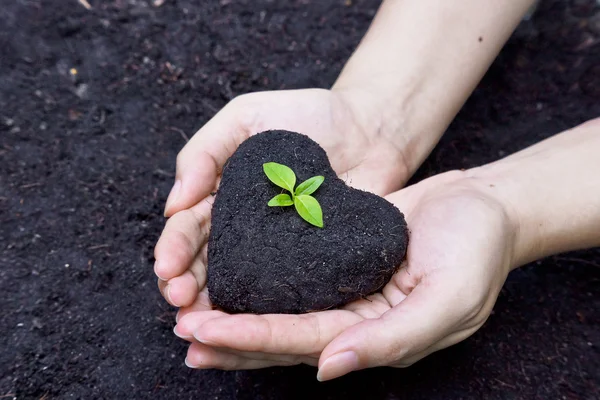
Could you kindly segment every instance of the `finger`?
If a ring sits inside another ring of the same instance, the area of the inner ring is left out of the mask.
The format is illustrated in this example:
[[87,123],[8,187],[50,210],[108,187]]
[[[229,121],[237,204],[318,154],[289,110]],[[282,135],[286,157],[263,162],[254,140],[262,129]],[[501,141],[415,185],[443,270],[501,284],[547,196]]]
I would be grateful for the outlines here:
[[175,307],[180,307],[176,304],[178,303],[172,299],[171,295],[172,287],[169,283],[168,281],[163,281],[160,279],[158,279],[157,282],[159,290],[161,294],[169,304]]
[[206,284],[207,274],[207,244],[202,246],[202,247],[199,253],[194,260],[189,270],[194,274],[197,284],[199,291],[203,290]]
[[177,156],[176,171],[176,180],[167,200],[165,208],[165,217],[190,207],[209,195],[210,192],[216,188],[217,178],[227,160],[237,148],[241,142],[248,137],[248,132],[239,121],[237,104],[235,100],[218,113],[192,137]]
[[320,353],[325,346],[345,329],[359,322],[363,319],[360,315],[346,310],[332,310],[299,315],[277,314],[255,315],[248,314],[230,315],[224,315],[218,318],[210,318],[198,325],[194,332],[195,340],[220,347],[226,347],[240,351],[259,352],[278,354],[298,354],[307,355]]
[[171,279],[167,282],[167,286],[164,291],[164,294],[170,304],[176,307],[180,307],[187,306],[193,303],[198,293],[198,284],[194,275],[191,271],[188,270],[179,276]]
[[[169,288],[170,302],[178,307],[188,307],[193,304],[200,291],[204,289],[206,281],[206,276],[205,257],[198,255],[193,262],[191,267],[181,275],[173,278],[168,281]],[[206,249],[206,245],[202,248]]]
[[203,201],[190,209],[179,212],[169,219],[154,250],[155,260],[154,271],[159,278],[166,281],[176,276],[180,275],[189,268],[202,246],[207,242],[210,229],[210,211],[212,204],[207,201]]
[[[201,351],[205,351],[205,346],[207,346],[214,350],[218,351],[218,352],[240,357],[242,358],[260,361],[269,361],[274,363],[274,365],[294,365],[303,363],[309,365],[316,366],[318,362],[318,357],[291,355],[274,354],[255,352],[247,352],[239,351],[227,348],[209,346],[205,344],[201,344],[201,346],[194,346],[193,350],[188,350],[192,352]],[[192,340],[192,344],[200,344],[200,343]]]
[[282,365],[284,363],[288,365],[303,364],[314,366],[318,366],[318,358],[319,354],[315,355],[298,355],[276,354],[257,352],[246,352],[220,347],[212,347],[222,352],[257,360],[264,360],[273,361],[279,363],[278,365]]
[[400,304],[377,319],[366,320],[348,329],[335,339],[324,349],[319,362],[318,379],[322,381],[336,378],[354,370],[397,363],[401,359],[411,357],[425,350],[456,330],[458,325],[464,321],[463,310],[470,309],[466,305],[471,303],[468,291],[456,291],[451,277],[443,276],[441,278],[424,279]]
[[[395,307],[407,298],[408,295],[399,288],[392,284],[388,284],[382,289],[382,293],[388,303],[388,309]],[[377,317],[381,316],[384,313],[380,313]]]
[[192,304],[186,307],[180,308],[176,316],[176,323],[181,318],[189,313],[193,312],[202,311],[208,311],[213,310],[212,302],[210,300],[207,289],[205,286],[198,294],[196,298]]
[[209,320],[228,316],[228,314],[218,310],[209,310],[191,311],[184,313],[180,312],[177,318],[177,324],[174,328],[174,333],[179,337],[186,340],[191,340],[194,336],[194,332],[203,324]]
[[[392,276],[391,283],[384,288],[384,293],[389,300],[392,307],[394,307],[406,298],[414,289],[418,285],[424,275],[418,271],[411,271],[409,264],[405,260],[399,270]],[[407,259],[409,259],[411,250],[410,247],[408,250]],[[397,288],[397,290],[393,290]]]
[[380,293],[376,293],[350,303],[344,306],[343,309],[350,311],[359,315],[365,319],[373,318],[377,318],[390,309],[390,304],[384,295]]
[[298,364],[298,362],[291,363],[279,360],[259,360],[243,357],[239,355],[222,352],[217,349],[195,342],[190,345],[185,362],[187,366],[191,368],[204,369],[239,370],[255,369],[264,368],[275,366],[285,366]]

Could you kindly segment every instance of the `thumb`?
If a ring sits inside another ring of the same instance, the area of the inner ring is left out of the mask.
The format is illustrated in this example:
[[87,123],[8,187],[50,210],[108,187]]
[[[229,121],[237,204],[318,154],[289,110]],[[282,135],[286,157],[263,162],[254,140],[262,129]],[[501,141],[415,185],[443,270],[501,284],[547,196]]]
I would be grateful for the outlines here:
[[319,362],[318,381],[324,381],[336,378],[356,370],[372,367],[398,364],[401,360],[414,359],[415,355],[423,354],[425,356],[431,352],[430,348],[452,333],[464,321],[462,304],[470,304],[469,300],[460,295],[447,279],[428,279],[426,278],[399,304],[376,319],[368,319],[347,329],[337,337],[323,350]]
[[208,196],[211,191],[216,189],[218,176],[227,160],[233,153],[241,142],[247,138],[249,132],[238,125],[235,107],[230,104],[218,113],[196,133],[184,147],[177,156],[176,179],[167,200],[164,213],[168,217],[179,211],[189,208]]

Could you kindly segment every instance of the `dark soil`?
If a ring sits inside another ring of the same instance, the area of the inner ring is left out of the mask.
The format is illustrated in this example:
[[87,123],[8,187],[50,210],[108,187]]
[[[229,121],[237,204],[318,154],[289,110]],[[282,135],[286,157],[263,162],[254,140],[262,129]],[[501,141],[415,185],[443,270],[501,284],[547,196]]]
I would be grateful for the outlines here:
[[[310,138],[302,134],[285,131],[271,131],[258,134],[243,142],[225,166],[217,195],[212,210],[211,230],[208,247],[208,288],[212,303],[230,312],[275,313],[302,313],[340,306],[377,291],[389,281],[406,254],[408,235],[404,217],[395,206],[378,196],[351,188],[336,176],[323,149]],[[267,202],[283,190],[270,182],[263,171],[263,163],[274,162],[288,166],[294,171],[299,183],[319,174],[325,177],[324,182],[314,194],[323,209],[324,229],[309,224],[298,215],[293,207],[268,207]]]
[[[359,372],[329,383],[318,384],[313,367],[276,368],[250,372],[194,371],[183,366],[186,345],[172,335],[175,311],[159,297],[152,269],[153,247],[164,224],[161,210],[172,183],[176,155],[188,137],[232,97],[248,91],[330,85],[365,31],[378,5],[378,0],[222,1],[167,0],[158,8],[149,0],[88,0],[94,8],[89,11],[74,1],[2,1],[0,22],[0,397],[26,399],[413,399],[600,399],[600,249],[549,257],[512,273],[485,327],[468,340],[404,370],[380,369]],[[414,180],[454,168],[467,168],[494,160],[600,114],[600,10],[595,0],[548,0],[541,3],[534,18],[520,27]]]

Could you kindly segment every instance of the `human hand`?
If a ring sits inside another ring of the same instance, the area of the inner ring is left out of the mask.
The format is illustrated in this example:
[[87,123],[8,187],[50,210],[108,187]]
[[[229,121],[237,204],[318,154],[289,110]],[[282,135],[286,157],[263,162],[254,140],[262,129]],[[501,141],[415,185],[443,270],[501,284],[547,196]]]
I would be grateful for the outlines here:
[[[163,296],[174,306],[190,306],[204,286],[206,271],[206,245],[210,224],[210,193],[217,188],[223,166],[242,141],[259,132],[271,129],[285,129],[307,134],[325,149],[335,172],[351,186],[383,195],[401,187],[416,167],[407,165],[403,152],[412,150],[400,145],[406,138],[396,132],[390,134],[378,119],[376,112],[369,111],[368,94],[363,92],[359,95],[351,90],[306,89],[300,90],[253,93],[235,99],[231,102],[193,136],[177,157],[176,182],[167,201],[165,216],[171,216],[155,248],[155,269]],[[393,123],[387,117],[385,127]]]
[[488,317],[513,262],[513,243],[516,229],[505,207],[492,196],[493,188],[483,180],[470,177],[464,172],[455,171],[433,177],[386,197],[404,212],[411,233],[406,262],[380,293],[347,305],[341,309],[298,315],[228,315],[218,310],[204,311],[209,304],[206,297],[200,298],[196,305],[180,311],[175,334],[192,342],[185,362],[190,366],[198,368],[246,369],[303,363],[319,366],[318,379],[323,380],[333,379],[354,370],[378,366],[405,367],[434,352],[463,340],[479,329]]

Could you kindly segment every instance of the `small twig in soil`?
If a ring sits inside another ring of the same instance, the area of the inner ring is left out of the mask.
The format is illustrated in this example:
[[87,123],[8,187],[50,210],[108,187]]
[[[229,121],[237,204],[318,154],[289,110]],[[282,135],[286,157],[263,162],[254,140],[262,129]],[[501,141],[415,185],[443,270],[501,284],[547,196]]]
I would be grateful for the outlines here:
[[108,247],[111,245],[107,244],[100,244],[102,245],[97,245],[91,246],[87,248],[88,250],[92,250]]
[[184,131],[178,128],[174,127],[168,127],[168,129],[172,130],[179,133],[181,136],[186,142],[186,143],[189,142],[190,139],[189,138],[185,133]]
[[585,379],[582,372],[581,367],[581,366],[580,362],[576,359],[575,358],[575,363],[576,363],[578,368],[577,368],[579,375],[582,380],[586,380]]
[[575,49],[576,53],[587,49],[594,46],[599,43],[600,43],[600,39],[594,39],[590,37],[588,37],[588,38],[578,45]]
[[171,178],[175,176],[175,174],[165,171],[161,169],[155,169],[155,171],[154,172],[159,175],[165,176]]
[[4,395],[0,395],[0,399],[1,398],[15,397],[17,395],[14,393],[8,393]]
[[29,188],[39,186],[43,185],[42,184],[41,182],[37,182],[35,183],[25,184],[20,186],[21,189]]
[[165,323],[171,323],[175,318],[176,312],[172,311],[166,311],[161,314],[155,317],[158,321]]
[[511,388],[515,390],[518,389],[513,385],[509,384],[502,381],[499,379],[495,378],[493,379],[502,385],[510,388]]
[[216,114],[218,111],[219,110],[207,101],[208,100],[202,99],[201,102],[204,106],[210,110],[213,114]]
[[99,125],[103,125],[105,121],[106,117],[106,113],[104,109],[100,109],[100,118],[98,122]]
[[124,78],[118,81],[111,83],[113,84],[108,85],[107,90],[111,91],[122,85],[126,84],[131,81],[131,78],[127,77]]
[[80,4],[88,10],[91,10],[92,8],[92,7],[87,0],[78,0],[79,4]]
[[267,183],[258,183],[254,185],[253,185],[251,189],[253,189],[259,186],[264,185],[270,185]]
[[166,385],[162,385],[159,380],[158,382],[157,380],[157,382],[153,390],[155,392],[159,390],[160,389],[166,388],[167,387]]
[[530,379],[526,373],[525,370],[523,363],[523,361],[521,361],[520,364],[521,370],[523,375],[528,382],[530,381]]

